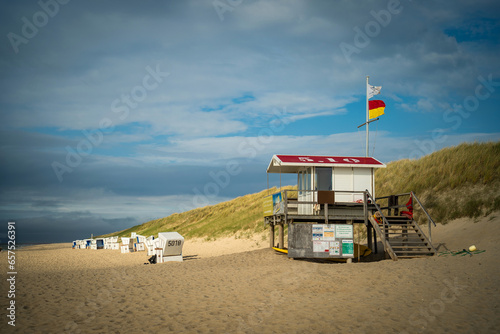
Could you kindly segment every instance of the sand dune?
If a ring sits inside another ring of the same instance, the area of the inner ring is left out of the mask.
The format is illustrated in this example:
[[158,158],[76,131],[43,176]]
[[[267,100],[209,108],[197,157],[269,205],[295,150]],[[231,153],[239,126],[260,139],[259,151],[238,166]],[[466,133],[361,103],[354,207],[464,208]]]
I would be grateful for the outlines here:
[[[499,327],[500,295],[499,291],[500,263],[496,250],[500,233],[500,219],[490,216],[475,222],[464,219],[433,229],[433,242],[441,250],[460,250],[473,244],[487,252],[470,256],[437,256],[432,258],[345,264],[292,260],[267,248],[268,242],[259,236],[252,240],[230,238],[215,242],[185,241],[185,262],[144,265],[148,257],[143,252],[127,254],[109,250],[72,250],[69,244],[56,244],[30,247],[17,251],[16,312],[16,328],[9,327],[4,314],[1,327],[10,331],[26,333],[120,333],[137,331],[155,333],[178,332],[199,333],[335,333],[340,331],[358,333],[497,333]],[[5,278],[2,282],[2,309],[6,312],[8,287]],[[7,253],[1,252],[2,271],[7,272]]]

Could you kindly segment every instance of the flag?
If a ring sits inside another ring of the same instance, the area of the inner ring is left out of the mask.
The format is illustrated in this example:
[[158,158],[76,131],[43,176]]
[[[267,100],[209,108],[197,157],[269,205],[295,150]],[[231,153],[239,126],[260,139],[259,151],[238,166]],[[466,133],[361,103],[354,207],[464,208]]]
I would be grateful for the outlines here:
[[376,95],[380,94],[382,86],[374,86],[367,84],[367,93],[368,99],[369,99]]
[[375,118],[384,114],[385,104],[382,100],[371,100],[373,101],[369,101],[369,119],[371,119]]

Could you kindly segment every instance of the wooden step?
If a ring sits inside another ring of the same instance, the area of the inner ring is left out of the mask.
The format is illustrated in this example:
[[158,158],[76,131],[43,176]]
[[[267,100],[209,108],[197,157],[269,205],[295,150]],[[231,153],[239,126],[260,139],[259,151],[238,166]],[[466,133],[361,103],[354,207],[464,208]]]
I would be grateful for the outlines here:
[[406,225],[410,225],[411,223],[411,221],[409,220],[405,220],[401,219],[397,220],[390,220],[389,218],[388,223],[391,225],[402,224]]
[[397,251],[395,250],[396,255],[398,255],[398,253],[411,254],[428,254],[432,253],[432,254],[435,252],[429,251],[413,251],[407,250],[401,251],[403,250]]
[[404,247],[421,247],[432,248],[428,245],[423,243],[399,243],[397,244],[391,244],[392,249],[393,248]]
[[392,232],[386,232],[385,234],[395,239],[398,238],[409,238],[420,239],[424,240],[423,236],[420,235],[415,233],[410,233]]
[[425,247],[427,249],[431,249],[433,248],[428,245],[422,244],[423,243],[418,244],[414,243],[415,244],[410,244],[404,245],[400,244],[396,245],[391,245],[391,247],[395,249],[399,249],[404,247],[405,248],[414,248]]
[[[415,231],[415,229],[410,225],[392,225],[389,227],[385,227],[386,230],[402,230]],[[384,230],[384,228],[382,227],[379,229]]]
[[[413,231],[417,232],[418,230],[414,228],[410,225],[404,226],[395,226],[393,225],[389,227],[385,227],[385,230],[396,230],[400,231],[404,230],[409,231]],[[384,228],[381,228],[381,230],[384,230]]]
[[412,232],[393,231],[386,231],[387,234],[394,235],[403,235],[416,238],[423,238],[423,237],[420,233]]
[[392,249],[393,248],[402,247],[421,247],[432,248],[429,245],[421,243],[399,243],[397,244],[391,244]]

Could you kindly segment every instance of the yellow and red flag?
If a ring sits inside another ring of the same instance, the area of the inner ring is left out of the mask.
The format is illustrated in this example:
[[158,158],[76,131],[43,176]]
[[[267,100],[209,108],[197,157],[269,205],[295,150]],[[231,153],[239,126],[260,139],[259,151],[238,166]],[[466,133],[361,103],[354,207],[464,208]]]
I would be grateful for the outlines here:
[[385,104],[382,100],[370,100],[369,103],[369,119],[371,119],[375,118],[384,114]]

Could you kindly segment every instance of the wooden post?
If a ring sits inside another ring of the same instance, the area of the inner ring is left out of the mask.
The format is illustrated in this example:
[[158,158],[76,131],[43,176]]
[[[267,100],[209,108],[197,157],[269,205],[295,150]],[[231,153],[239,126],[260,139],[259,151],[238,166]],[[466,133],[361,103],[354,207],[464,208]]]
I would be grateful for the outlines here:
[[279,229],[279,242],[278,247],[282,249],[284,248],[284,224],[282,223],[278,225]]
[[384,251],[386,248],[386,244],[388,243],[389,233],[388,227],[386,223],[386,220],[382,219],[383,229],[385,241],[384,244]]
[[391,216],[392,212],[391,206],[395,205],[393,204],[394,200],[394,195],[390,195],[387,200],[388,200],[388,216]]
[[370,225],[366,225],[367,233],[368,249],[369,247],[372,251],[373,250],[372,235],[372,226]]
[[324,206],[325,223],[326,224],[328,224],[328,203],[325,203]]
[[273,248],[274,246],[274,225],[272,222],[270,225],[270,247]]
[[358,251],[358,264],[360,261],[360,227],[358,224],[358,247],[357,245]]
[[428,221],[428,236],[429,234],[428,238],[431,243],[432,243],[431,228],[431,222],[429,218]]
[[284,197],[283,201],[284,205],[284,217],[286,223],[288,220],[288,194],[287,196],[288,190],[285,190],[284,193]]
[[367,247],[373,250],[372,245],[372,227],[370,222],[369,224],[368,211],[368,202],[367,204],[368,199],[367,195],[367,191],[363,192],[363,203],[364,219],[364,223],[367,230],[367,239],[368,243]]
[[[398,206],[399,204],[399,198],[398,196],[394,196],[394,201],[393,205]],[[395,208],[394,210],[394,214],[395,216],[399,216],[399,208]]]

